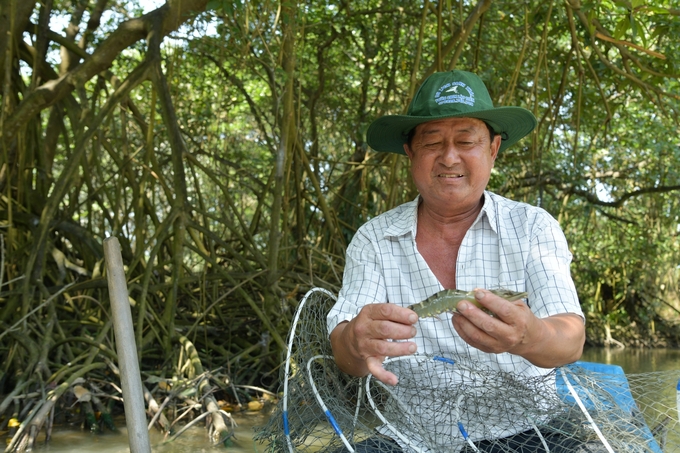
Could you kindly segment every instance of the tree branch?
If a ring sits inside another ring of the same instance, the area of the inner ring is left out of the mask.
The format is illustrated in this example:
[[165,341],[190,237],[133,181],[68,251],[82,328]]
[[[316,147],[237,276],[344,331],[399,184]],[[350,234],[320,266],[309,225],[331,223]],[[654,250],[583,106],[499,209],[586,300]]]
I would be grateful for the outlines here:
[[99,73],[109,68],[116,57],[124,50],[138,41],[146,38],[150,30],[151,23],[155,20],[161,20],[160,32],[163,37],[175,30],[195,12],[204,10],[209,0],[171,0],[163,6],[139,18],[135,18],[122,23],[115,31],[108,36],[89,58],[57,79],[49,81],[40,86],[22,101],[12,115],[8,118],[2,131],[3,139],[8,143],[15,135],[21,126],[25,124],[40,111],[58,101],[72,91],[79,84],[83,84]]
[[628,192],[624,194],[614,201],[606,201],[600,200],[598,196],[591,193],[591,192],[580,189],[574,186],[562,189],[565,193],[578,195],[585,199],[590,203],[594,205],[618,208],[622,206],[629,199],[640,196],[653,193],[665,193],[669,192],[680,191],[680,185],[676,185],[672,186],[662,186],[643,188]]
[[[462,28],[458,29],[456,33],[452,36],[442,50],[442,58],[450,53],[457,44],[467,39],[471,30],[480,18],[491,6],[491,0],[480,0],[467,17]],[[429,67],[423,75],[423,79],[427,77],[436,71],[436,62]]]

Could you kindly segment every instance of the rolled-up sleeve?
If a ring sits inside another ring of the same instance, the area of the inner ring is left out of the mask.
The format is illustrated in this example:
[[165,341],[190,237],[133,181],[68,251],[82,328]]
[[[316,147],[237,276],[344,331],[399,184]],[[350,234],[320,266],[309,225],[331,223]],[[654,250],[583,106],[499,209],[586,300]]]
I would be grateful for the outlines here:
[[338,301],[328,314],[327,319],[327,325],[329,334],[341,322],[350,320],[357,315],[361,308],[367,304],[387,301],[386,290],[382,268],[379,257],[374,248],[374,244],[367,238],[361,228],[353,238],[346,252],[346,261],[343,278],[343,285],[338,297]]
[[531,236],[530,250],[526,265],[527,286],[530,296],[530,303],[532,310],[540,318],[566,313],[574,313],[584,318],[578,298],[576,289],[570,273],[570,267],[572,255],[569,250],[566,238],[555,219],[546,214],[540,221],[535,223]]

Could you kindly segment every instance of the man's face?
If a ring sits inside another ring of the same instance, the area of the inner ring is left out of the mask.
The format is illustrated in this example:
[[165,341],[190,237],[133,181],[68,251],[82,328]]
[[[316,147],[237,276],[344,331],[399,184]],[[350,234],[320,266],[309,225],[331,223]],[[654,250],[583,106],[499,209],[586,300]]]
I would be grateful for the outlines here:
[[502,139],[498,135],[491,141],[489,131],[483,121],[473,118],[449,118],[424,123],[417,126],[410,147],[407,143],[404,148],[411,161],[411,171],[415,185],[425,202],[449,208],[465,208],[477,205],[488,183],[491,171]]

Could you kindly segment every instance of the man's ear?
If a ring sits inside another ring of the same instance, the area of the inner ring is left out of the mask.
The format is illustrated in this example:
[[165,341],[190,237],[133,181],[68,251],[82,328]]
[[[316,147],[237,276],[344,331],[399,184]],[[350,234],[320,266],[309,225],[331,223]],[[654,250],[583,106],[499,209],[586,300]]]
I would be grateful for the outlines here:
[[409,158],[411,161],[413,157],[413,152],[410,147],[408,143],[404,143],[403,148],[405,153]]
[[490,147],[491,147],[492,158],[495,162],[496,157],[497,158],[502,139],[500,134],[496,134],[498,135],[495,135],[493,140],[491,143]]

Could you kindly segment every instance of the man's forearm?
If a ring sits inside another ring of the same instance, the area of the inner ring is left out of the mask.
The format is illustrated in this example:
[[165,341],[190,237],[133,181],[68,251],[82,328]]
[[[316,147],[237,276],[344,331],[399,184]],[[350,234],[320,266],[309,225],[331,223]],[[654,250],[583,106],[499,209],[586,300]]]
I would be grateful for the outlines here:
[[540,332],[523,347],[511,352],[520,355],[535,365],[544,368],[552,368],[572,363],[581,357],[585,340],[585,330],[582,318],[575,314],[564,314],[541,319]]

